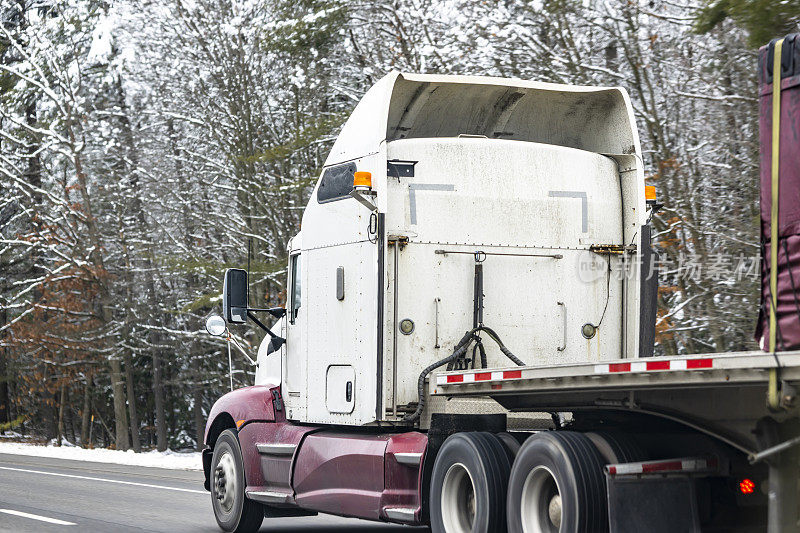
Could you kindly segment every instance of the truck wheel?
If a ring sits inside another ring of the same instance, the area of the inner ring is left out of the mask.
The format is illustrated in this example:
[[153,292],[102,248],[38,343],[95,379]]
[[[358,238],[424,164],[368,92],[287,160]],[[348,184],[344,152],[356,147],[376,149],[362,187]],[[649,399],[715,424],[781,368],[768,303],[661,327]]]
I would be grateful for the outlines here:
[[510,459],[513,463],[513,461],[520,447],[520,443],[516,437],[507,432],[501,432],[496,434],[497,438],[502,442],[507,450],[511,455]]
[[641,462],[647,460],[646,454],[638,443],[625,434],[614,432],[599,431],[585,434],[593,443],[603,458],[605,464],[616,464],[634,462]]
[[211,493],[213,510],[219,527],[225,532],[246,533],[253,533],[258,531],[264,518],[264,511],[262,505],[245,497],[245,476],[240,446],[236,434],[233,430],[229,429],[221,433],[217,440],[214,448],[211,466]]
[[508,529],[510,533],[566,533],[603,532],[608,530],[606,487],[602,471],[603,459],[591,441],[584,434],[567,431],[549,431],[535,434],[526,440],[519,450],[512,468],[509,483],[507,506]]
[[511,464],[508,453],[499,439],[486,431],[453,434],[445,440],[436,457],[431,477],[430,504],[431,529],[434,533],[505,532],[505,496]]

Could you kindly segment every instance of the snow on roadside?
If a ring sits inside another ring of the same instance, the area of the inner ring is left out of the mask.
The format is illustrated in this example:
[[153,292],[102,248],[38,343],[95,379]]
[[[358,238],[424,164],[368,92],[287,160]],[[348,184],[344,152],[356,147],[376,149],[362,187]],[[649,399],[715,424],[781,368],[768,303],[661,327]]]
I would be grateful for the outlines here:
[[125,465],[183,470],[202,470],[202,461],[200,452],[179,452],[169,451],[163,452],[153,451],[138,453],[105,449],[86,449],[67,445],[61,447],[12,442],[0,442],[0,454],[7,454],[22,455],[70,460],[89,461]]

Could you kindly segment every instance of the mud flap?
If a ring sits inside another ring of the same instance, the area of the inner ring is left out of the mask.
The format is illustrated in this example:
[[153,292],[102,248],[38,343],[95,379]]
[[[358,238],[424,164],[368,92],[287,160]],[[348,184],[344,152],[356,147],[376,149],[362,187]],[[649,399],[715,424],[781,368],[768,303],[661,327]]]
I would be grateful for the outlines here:
[[213,456],[213,450],[210,448],[204,448],[202,452],[202,460],[204,475],[204,486],[205,490],[210,491],[210,469]]
[[609,530],[615,533],[640,533],[646,531],[650,533],[701,532],[697,502],[695,480],[687,476],[669,477],[616,477],[606,474],[608,501]]

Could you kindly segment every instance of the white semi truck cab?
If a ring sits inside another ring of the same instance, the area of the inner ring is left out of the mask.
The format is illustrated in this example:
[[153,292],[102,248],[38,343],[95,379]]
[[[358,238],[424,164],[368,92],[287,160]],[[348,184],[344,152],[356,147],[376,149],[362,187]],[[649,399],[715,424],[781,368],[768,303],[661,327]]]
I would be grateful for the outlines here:
[[[646,197],[641,150],[630,102],[624,89],[565,86],[511,79],[390,73],[367,92],[339,134],[302,217],[302,231],[288,243],[288,295],[285,309],[258,310],[248,307],[246,271],[226,271],[223,294],[225,322],[241,325],[250,318],[269,332],[257,355],[256,385],[225,394],[211,411],[205,436],[204,469],[218,523],[224,531],[256,531],[266,516],[327,513],[414,525],[429,524],[436,532],[716,531],[797,530],[797,413],[793,394],[800,375],[800,355],[794,353],[652,358],[657,287],[648,221],[657,205]],[[771,383],[779,382],[784,400],[775,413],[767,410],[764,398]],[[269,330],[256,315],[267,310],[278,322]],[[208,331],[222,334],[226,326],[217,316]]]

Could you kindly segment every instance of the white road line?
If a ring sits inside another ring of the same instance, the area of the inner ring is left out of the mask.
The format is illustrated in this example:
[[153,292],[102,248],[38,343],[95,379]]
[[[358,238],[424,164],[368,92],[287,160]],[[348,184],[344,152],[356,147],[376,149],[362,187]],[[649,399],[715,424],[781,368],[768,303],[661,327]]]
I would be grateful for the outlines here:
[[5,467],[0,467],[0,470],[5,470],[32,473],[48,475],[62,477],[88,480],[127,485],[169,490],[192,493],[203,494],[208,494],[208,492],[204,490],[197,490],[142,483],[132,482],[93,477],[75,475],[49,472],[35,470]]
[[13,510],[5,509],[0,509],[0,513],[4,513],[49,523],[66,526],[71,526],[76,525],[75,523],[47,517],[23,512]]

